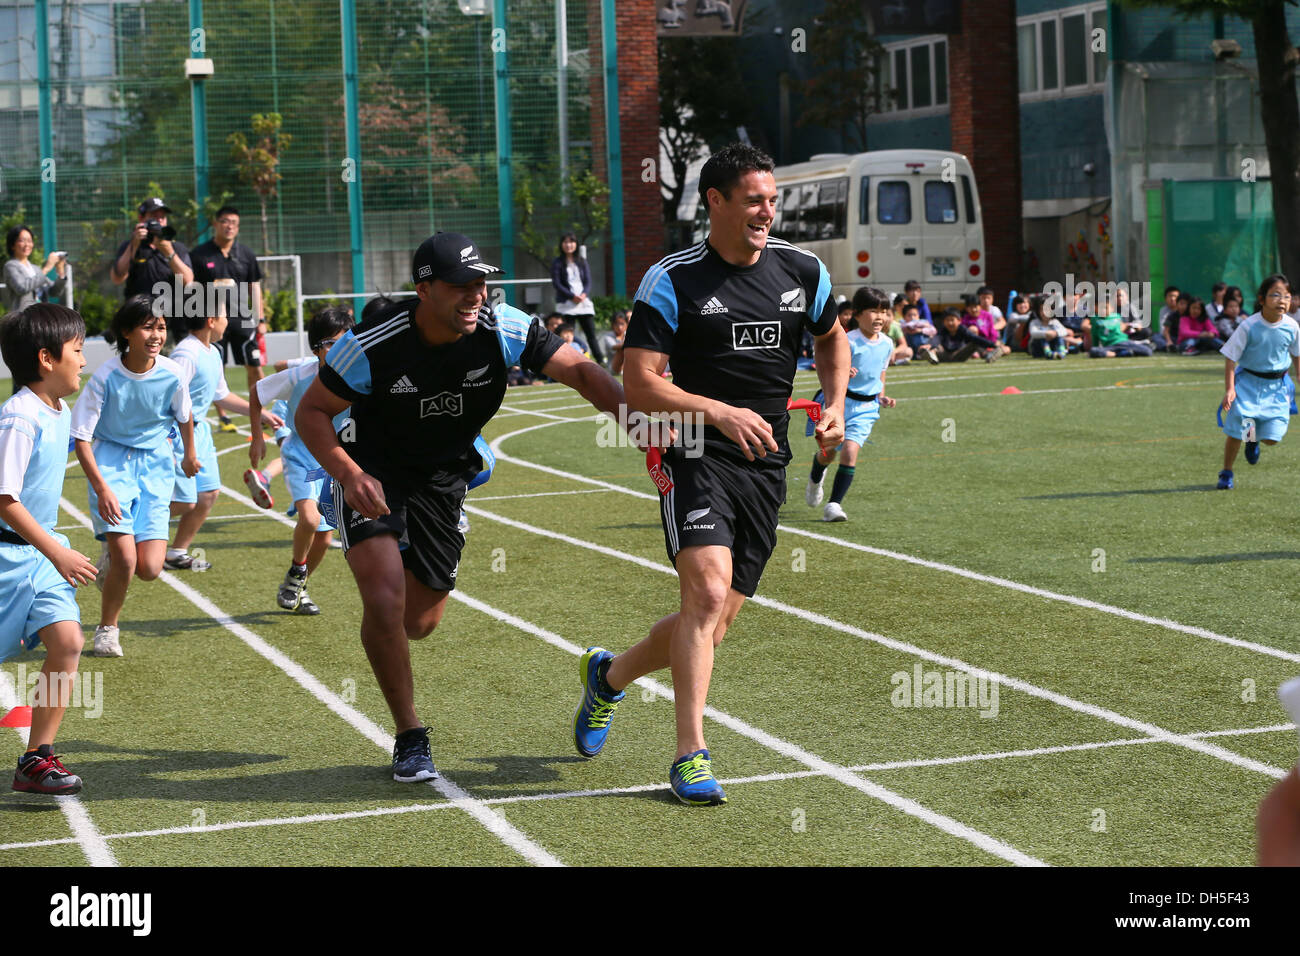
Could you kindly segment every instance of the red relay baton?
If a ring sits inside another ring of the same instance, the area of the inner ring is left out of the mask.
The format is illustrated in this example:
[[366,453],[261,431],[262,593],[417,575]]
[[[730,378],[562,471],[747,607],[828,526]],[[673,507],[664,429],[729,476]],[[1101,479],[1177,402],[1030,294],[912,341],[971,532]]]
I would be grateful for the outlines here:
[[[649,474],[661,495],[666,495],[674,486],[673,481],[662,471],[662,454],[659,448],[650,448],[646,453],[646,466]],[[806,399],[796,399],[790,398],[787,403],[787,410],[804,410],[811,421],[817,422],[821,419],[822,407],[820,403]]]

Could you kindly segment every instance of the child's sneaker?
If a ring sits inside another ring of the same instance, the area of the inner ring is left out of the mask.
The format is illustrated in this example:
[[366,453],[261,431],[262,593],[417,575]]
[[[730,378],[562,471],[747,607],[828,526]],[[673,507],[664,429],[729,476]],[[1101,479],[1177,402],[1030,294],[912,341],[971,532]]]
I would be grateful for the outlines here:
[[248,489],[253,500],[258,506],[264,509],[272,509],[274,502],[269,487],[269,482],[261,471],[251,468],[244,471],[243,480]]
[[994,347],[986,351],[984,358],[986,362],[991,364],[1001,357],[1001,353],[1000,348]]
[[847,520],[847,516],[843,508],[839,503],[833,501],[828,503],[825,507],[822,519],[825,522],[839,522]]
[[1244,449],[1246,459],[1249,464],[1254,465],[1258,462],[1260,455],[1260,446],[1257,439],[1256,424],[1255,420],[1247,418],[1244,422],[1246,429]]
[[175,552],[169,551],[165,557],[163,565],[165,569],[177,571],[206,571],[212,567],[211,563],[184,552]]
[[68,771],[62,764],[57,755],[52,754],[44,755],[37,752],[24,755],[19,759],[12,786],[13,791],[58,795],[77,794],[82,788],[82,781],[80,777]]
[[823,472],[821,481],[815,482],[810,477],[806,488],[805,497],[806,502],[809,507],[815,507],[822,503],[824,492],[825,472]]
[[[305,568],[299,574],[292,566],[285,576],[277,594],[277,603],[280,608],[291,611],[299,611],[302,600],[305,595],[305,587],[307,576]],[[305,611],[301,613],[319,613],[319,608],[315,612]]]
[[728,802],[725,793],[716,780],[711,769],[711,760],[708,750],[702,750],[678,759],[670,767],[670,786],[674,795],[683,802],[692,805],[719,805]]
[[458,532],[463,536],[467,535],[470,530],[470,523],[466,512],[462,510],[459,517],[457,528]]
[[230,418],[223,414],[219,415],[220,422],[219,429],[221,433],[233,433],[237,432],[237,427]]
[[940,358],[936,351],[932,349],[927,349],[925,352],[926,358],[931,365],[936,365],[940,364]]
[[1231,470],[1226,469],[1219,472],[1217,489],[1222,490],[1231,490],[1234,486],[1234,476]]
[[320,609],[312,600],[304,588],[299,595],[299,602],[295,612],[302,615],[312,616],[320,614]]
[[119,627],[102,625],[97,627],[94,634],[92,655],[102,657],[120,657],[124,656],[120,641],[120,632]]

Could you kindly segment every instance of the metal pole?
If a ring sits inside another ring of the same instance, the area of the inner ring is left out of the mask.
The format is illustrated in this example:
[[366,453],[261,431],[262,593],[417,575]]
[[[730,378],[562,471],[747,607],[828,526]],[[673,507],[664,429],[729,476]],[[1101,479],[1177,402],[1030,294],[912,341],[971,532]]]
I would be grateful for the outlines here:
[[58,249],[56,193],[56,168],[53,154],[48,25],[48,0],[36,0],[35,7],[39,94],[38,99],[38,115],[41,176],[42,238],[46,251]]
[[345,81],[346,138],[347,155],[350,165],[348,184],[352,276],[354,307],[365,289],[364,246],[364,230],[361,182],[361,154],[359,124],[358,63],[355,0],[341,0],[342,37]]
[[567,0],[557,0],[556,13],[557,47],[557,89],[561,204],[567,206],[569,202],[569,141],[567,95],[567,73],[569,57],[567,31]]
[[295,253],[292,257],[292,263],[295,286],[296,312],[296,325],[298,336],[299,356],[304,358],[307,354],[307,344],[304,329],[303,302],[303,294],[301,272],[301,257]]
[[606,126],[608,184],[610,192],[610,220],[613,293],[620,296],[626,295],[626,273],[620,124],[617,67],[617,34],[615,0],[601,0],[602,30],[602,53],[604,68],[604,91]]
[[73,265],[70,263],[65,264],[65,272],[66,278],[65,287],[66,307],[70,309],[75,309]]
[[[501,253],[501,266],[507,275],[514,275],[514,243],[512,156],[512,144],[509,103],[509,80],[506,23],[506,0],[494,0],[492,42],[494,62],[495,112],[496,141],[498,165],[498,194]],[[513,304],[512,293],[507,289],[507,301]]]
[[[199,208],[199,221],[196,225],[199,241],[206,241],[210,236],[210,224],[203,218],[203,204],[209,193],[208,176],[208,154],[205,81],[201,78],[191,78],[195,200]],[[189,0],[189,21],[191,38],[195,37],[195,31],[203,30],[203,15],[202,0]],[[206,55],[206,44],[204,40],[200,53]]]

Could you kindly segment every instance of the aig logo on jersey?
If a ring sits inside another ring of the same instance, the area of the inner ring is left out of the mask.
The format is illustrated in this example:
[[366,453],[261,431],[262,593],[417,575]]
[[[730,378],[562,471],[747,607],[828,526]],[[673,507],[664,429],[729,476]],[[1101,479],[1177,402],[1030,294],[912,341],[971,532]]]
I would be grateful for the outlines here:
[[796,312],[802,312],[806,311],[806,297],[805,290],[801,287],[783,293],[780,297],[780,304],[779,308],[781,311]]
[[463,409],[463,401],[462,394],[444,391],[432,397],[421,399],[421,418],[439,415],[461,416]]
[[733,337],[733,348],[737,350],[745,350],[775,348],[781,346],[781,325],[779,321],[734,323],[732,327]]

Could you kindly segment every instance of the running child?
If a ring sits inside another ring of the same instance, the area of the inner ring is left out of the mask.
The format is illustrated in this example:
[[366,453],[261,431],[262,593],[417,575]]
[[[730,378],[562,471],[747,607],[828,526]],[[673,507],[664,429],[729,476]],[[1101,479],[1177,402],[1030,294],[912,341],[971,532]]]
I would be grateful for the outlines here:
[[120,353],[96,369],[73,409],[71,431],[78,460],[88,479],[89,509],[96,539],[104,543],[95,584],[102,589],[100,622],[94,633],[94,655],[123,657],[118,622],[132,575],[149,582],[162,572],[168,537],[169,511],[176,467],[169,435],[178,430],[183,446],[181,471],[192,478],[201,468],[195,447],[190,395],[182,366],[160,353],[167,336],[166,318],[154,314],[149,296],[136,296],[126,301],[113,318],[105,336]]
[[[882,407],[894,407],[897,401],[884,395],[886,370],[893,352],[893,342],[880,331],[891,317],[889,296],[878,288],[860,288],[853,297],[853,317],[859,326],[848,333],[851,356],[850,378],[846,395],[844,441],[828,454],[819,450],[815,455],[806,491],[806,503],[813,508],[822,502],[825,473],[838,454],[841,462],[835,473],[830,502],[824,508],[822,521],[833,522],[848,520],[842,504],[854,477],[857,458],[862,446],[866,443]],[[808,435],[813,434],[813,424],[810,420]]]
[[67,770],[54,752],[54,741],[70,696],[84,642],[74,588],[96,578],[92,561],[68,546],[68,539],[55,530],[67,459],[71,413],[63,399],[80,388],[85,326],[79,314],[59,305],[37,303],[6,318],[0,328],[0,353],[13,378],[15,394],[0,407],[0,662],[42,643],[47,652],[33,706],[26,752],[19,758],[12,787],[16,791],[50,794],[72,794],[82,790],[81,778]]
[[[250,394],[250,416],[261,415],[263,406],[281,398],[287,402],[284,425],[290,431],[280,448],[284,479],[296,512],[291,564],[278,591],[276,601],[282,609],[306,615],[318,615],[321,611],[305,590],[307,579],[320,563],[328,549],[332,538],[332,526],[320,513],[318,502],[326,479],[311,475],[322,472],[320,466],[297,435],[293,423],[300,400],[316,377],[319,365],[332,345],[354,324],[351,313],[344,308],[327,307],[314,314],[307,326],[309,345],[315,357],[293,367],[260,380]],[[254,428],[249,451],[250,464],[255,472],[265,454],[266,444],[261,428]],[[345,408],[333,420],[336,432],[344,426],[350,411]]]
[[1218,489],[1228,490],[1234,487],[1233,463],[1244,440],[1246,461],[1253,466],[1260,458],[1260,444],[1275,445],[1283,438],[1289,425],[1291,399],[1287,384],[1287,372],[1300,379],[1300,327],[1288,314],[1291,298],[1290,282],[1280,273],[1265,278],[1259,289],[1260,311],[1246,318],[1219,352],[1225,357],[1225,394],[1220,407],[1220,426],[1225,434],[1224,467],[1219,474]]
[[[249,415],[249,401],[229,391],[224,374],[223,352],[214,344],[222,340],[228,322],[224,309],[218,309],[219,315],[210,317],[187,316],[184,321],[189,333],[172,351],[170,358],[179,365],[188,384],[193,421],[195,449],[202,468],[196,476],[189,476],[183,470],[177,457],[170,512],[179,521],[174,540],[164,559],[164,567],[170,570],[208,570],[210,562],[190,555],[187,550],[209,514],[220,492],[221,480],[212,430],[206,418],[209,407],[215,404],[222,412]],[[283,426],[283,420],[271,412],[263,412],[259,421],[275,428]]]

